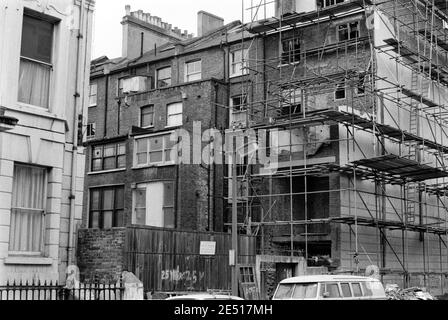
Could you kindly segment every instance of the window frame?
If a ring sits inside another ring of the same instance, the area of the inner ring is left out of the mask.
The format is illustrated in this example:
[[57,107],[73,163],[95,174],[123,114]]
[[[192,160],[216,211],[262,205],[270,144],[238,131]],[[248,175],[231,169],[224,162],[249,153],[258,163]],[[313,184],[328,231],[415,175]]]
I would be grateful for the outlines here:
[[[282,66],[299,64],[301,62],[302,58],[301,48],[302,46],[300,40],[300,38],[293,37],[285,39],[282,39],[280,46],[281,53],[280,56],[281,62],[280,60],[280,65]],[[283,43],[288,42],[288,51],[285,51],[285,47]],[[291,52],[291,41],[293,50]],[[297,50],[296,46],[299,46]],[[298,50],[298,54],[296,51]]]
[[[177,152],[176,154],[176,158],[166,161],[166,152],[174,150],[172,147],[169,151],[166,147],[166,141],[165,137],[170,138],[174,131],[169,132],[153,134],[134,138],[134,146],[133,159],[134,169],[139,169],[148,167],[159,166],[171,166],[176,164],[177,158]],[[158,162],[150,162],[150,152],[151,154],[150,146],[150,142],[151,138],[157,138],[155,137],[163,138],[163,146],[161,150],[157,150],[152,152],[162,152],[163,156],[162,157],[162,161]],[[144,152],[139,152],[137,144],[141,140],[146,140],[146,161],[143,165],[138,163],[138,155]],[[173,143],[173,147],[177,145],[177,142],[171,142]]]
[[[352,293],[352,296],[355,298],[360,298],[364,297],[364,292],[363,294],[362,286],[360,282],[351,282],[350,285]],[[356,295],[354,288],[355,285],[359,286],[360,295]]]
[[[96,136],[96,123],[94,122],[90,123],[89,122],[86,126],[86,138],[87,140],[91,140],[95,138]],[[91,128],[90,130],[90,134],[91,133],[93,129],[93,134],[89,135],[89,127]]]
[[[98,102],[98,96],[97,92],[98,88],[98,84],[96,83],[91,83],[89,86],[89,108],[92,107],[96,107]],[[93,96],[92,93],[92,87],[95,87],[95,93]],[[92,101],[92,97],[95,97],[95,101],[93,104]]]
[[[26,256],[43,257],[45,253],[45,241],[46,231],[47,215],[48,207],[47,200],[49,196],[48,190],[49,174],[49,169],[45,167],[34,165],[32,165],[16,162],[15,161],[13,169],[15,173],[15,167],[21,167],[37,169],[42,169],[45,175],[44,180],[43,201],[43,209],[39,209],[23,208],[14,207],[11,198],[11,218],[13,214],[13,209],[24,209],[32,211],[41,212],[42,221],[41,226],[40,252],[16,251],[10,250],[11,242],[10,237],[8,240],[8,255],[16,256],[17,255]],[[9,226],[11,229],[12,225],[12,221]],[[14,182],[14,176],[13,178],[13,184]]]
[[[230,101],[230,105],[232,113],[246,112],[248,109],[248,94],[246,93],[242,93],[244,94],[238,94],[231,97]],[[236,104],[234,103],[234,99],[239,99],[237,98],[241,99],[242,103],[240,104]],[[236,109],[236,107],[239,107],[239,109]]]
[[[47,106],[42,106],[33,104],[26,102],[20,100],[20,78],[18,83],[17,100],[18,104],[31,107],[36,108],[43,110],[50,111],[52,107],[52,96],[54,81],[55,58],[56,48],[55,42],[56,38],[56,30],[59,20],[55,18],[49,16],[43,15],[25,8],[22,17],[22,23],[21,40],[19,60],[19,74],[22,63],[22,59],[23,60],[30,62],[49,69],[48,92],[46,92],[47,98]],[[51,44],[51,54],[50,63],[33,58],[22,55],[23,28],[24,24],[25,17],[45,22],[51,25],[52,29]]]
[[[360,38],[361,30],[360,25],[360,21],[358,20],[356,21],[355,21],[339,24],[336,26],[336,30],[337,42],[342,42],[354,40]],[[340,27],[343,26],[344,26],[347,33],[347,39],[341,40],[340,31]],[[356,37],[352,37],[351,35],[353,31],[351,27],[351,24],[354,24],[355,22],[357,26],[356,31],[357,31],[357,35]]]
[[[321,6],[321,8],[326,8],[331,7],[337,5],[341,3],[343,3],[347,0],[320,0]],[[327,2],[330,2],[330,4],[327,4]]]
[[[183,120],[183,113],[184,109],[183,104],[182,102],[174,102],[166,105],[166,116],[167,114],[166,121],[166,128],[174,128],[183,126],[184,121]],[[170,119],[170,117],[179,116],[180,114],[182,119],[180,124],[171,124],[169,123]],[[175,105],[180,105],[181,107],[181,112],[169,114],[169,108]]]
[[[298,115],[303,115],[303,108],[302,103],[303,97],[303,93],[301,88],[282,88],[281,95],[282,99],[281,102],[281,114],[276,118],[287,118],[290,114],[294,117]],[[287,107],[289,112],[285,115],[284,111]],[[297,97],[301,98],[298,102],[296,98],[294,102],[293,99]],[[298,112],[290,112],[298,108]]]
[[[111,228],[104,228],[104,212],[112,211],[112,228],[118,228],[126,226],[125,201],[125,185],[116,185],[112,186],[105,186],[95,187],[89,188],[89,208],[88,215],[89,219],[88,224],[88,229],[95,230],[108,230]],[[113,207],[111,210],[106,210],[104,207],[104,193],[109,190],[113,190],[113,200],[114,198]],[[98,200],[99,204],[99,208],[96,210],[92,210],[92,193],[95,191],[100,191]],[[123,189],[123,202],[122,207],[117,207],[117,198],[116,193],[118,189]],[[93,228],[92,225],[93,221],[92,216],[94,212],[98,212],[99,215],[98,220],[99,228]],[[116,223],[118,211],[122,211],[123,217],[123,226],[117,226]]]
[[[198,81],[202,80],[202,59],[194,59],[196,60],[192,60],[185,62],[185,82],[191,82]],[[195,64],[193,63],[199,63],[200,67],[200,69],[198,72],[190,73],[188,71],[189,68],[187,67],[191,64]],[[198,77],[200,78],[191,80],[190,78],[195,76],[198,75],[200,76]]]
[[[170,66],[165,66],[167,67],[163,67],[156,70],[156,87],[157,89],[164,88],[172,86],[172,67]],[[168,78],[162,78],[162,79],[159,77],[160,71],[165,70],[168,69],[170,70],[170,77]],[[159,83],[159,81],[163,80],[164,81],[166,80],[169,79],[169,84],[167,85],[160,86]]]
[[[96,172],[94,173],[105,171],[117,170],[126,168],[126,142],[118,142],[114,143],[111,143],[99,145],[96,145],[92,146],[91,155],[90,168],[90,172]],[[115,168],[109,169],[105,169],[105,159],[109,158],[113,158],[114,157],[115,159]],[[112,146],[113,144],[115,147],[115,155],[106,157],[104,153],[106,147],[108,146]],[[101,169],[97,170],[95,170],[94,161],[100,159],[101,159]],[[96,157],[94,156],[95,148],[101,148],[101,155],[100,157]],[[121,157],[124,156],[125,160],[125,162],[124,166],[120,167],[119,164],[119,158]],[[120,147],[121,146],[125,147],[124,148],[124,153],[119,153]]]
[[[140,107],[139,119],[139,123],[140,127],[144,129],[149,128],[154,128],[155,126],[155,106],[152,104],[148,104],[150,105],[147,105]],[[152,112],[149,113],[152,113],[153,117],[152,121],[152,125],[146,126],[143,125],[143,110],[146,108],[152,108]]]
[[[334,92],[334,99],[335,101],[339,101],[346,100],[347,98],[347,91],[346,82],[345,80],[340,83],[338,83],[336,88]],[[337,96],[338,92],[341,92],[344,91],[344,97],[342,98],[338,98]]]
[[[169,180],[163,180],[161,181],[148,182],[140,183],[136,184],[135,188],[132,189],[132,225],[140,225],[142,224],[137,224],[136,213],[137,208],[140,210],[145,209],[145,221],[143,226],[154,227],[161,227],[159,226],[151,226],[147,224],[148,211],[149,207],[148,200],[148,188],[151,184],[155,184],[159,183],[163,184],[163,198],[161,211],[162,211],[163,228],[170,229],[177,229],[176,204],[176,194],[175,181]],[[144,190],[145,200],[145,207],[137,207],[136,194],[138,190]],[[166,225],[166,209],[173,209],[174,225],[171,227]],[[172,196],[173,200],[172,205],[166,205],[167,199],[165,192],[168,184],[172,185]]]
[[[248,62],[246,58],[246,57],[248,53],[248,49],[238,49],[240,50],[235,50],[230,52],[230,75],[229,75],[231,78],[243,76],[249,74],[249,70],[247,68]],[[235,57],[237,52],[241,52],[241,60],[237,61],[235,61]],[[240,65],[240,68],[238,68],[238,65]],[[240,71],[235,71],[238,70]]]

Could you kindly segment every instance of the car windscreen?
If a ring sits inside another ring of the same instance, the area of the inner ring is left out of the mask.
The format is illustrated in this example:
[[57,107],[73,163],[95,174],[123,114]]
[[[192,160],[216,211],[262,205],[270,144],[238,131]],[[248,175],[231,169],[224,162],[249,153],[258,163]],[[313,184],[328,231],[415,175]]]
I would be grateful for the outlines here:
[[279,284],[279,285],[275,294],[274,299],[291,299],[295,284]]
[[316,283],[297,283],[295,286],[292,297],[294,299],[312,299],[317,297],[318,288],[318,284]]

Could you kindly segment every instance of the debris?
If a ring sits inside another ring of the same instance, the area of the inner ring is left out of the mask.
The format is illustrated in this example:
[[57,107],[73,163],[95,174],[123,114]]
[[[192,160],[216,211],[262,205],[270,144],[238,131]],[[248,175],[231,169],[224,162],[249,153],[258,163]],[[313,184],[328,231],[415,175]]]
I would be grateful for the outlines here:
[[385,290],[388,300],[438,300],[423,288],[414,287],[406,289],[400,289],[398,285],[394,284],[387,285]]

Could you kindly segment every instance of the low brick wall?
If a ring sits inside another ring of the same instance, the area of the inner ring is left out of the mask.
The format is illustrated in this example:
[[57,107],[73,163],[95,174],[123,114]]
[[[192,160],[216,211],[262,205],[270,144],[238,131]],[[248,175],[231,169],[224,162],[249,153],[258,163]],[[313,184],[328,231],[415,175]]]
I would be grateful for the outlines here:
[[124,251],[126,232],[126,228],[118,228],[106,230],[90,230],[84,229],[79,231],[78,239],[77,262],[80,272],[81,280],[96,278],[107,280],[114,280],[119,278],[124,269]]

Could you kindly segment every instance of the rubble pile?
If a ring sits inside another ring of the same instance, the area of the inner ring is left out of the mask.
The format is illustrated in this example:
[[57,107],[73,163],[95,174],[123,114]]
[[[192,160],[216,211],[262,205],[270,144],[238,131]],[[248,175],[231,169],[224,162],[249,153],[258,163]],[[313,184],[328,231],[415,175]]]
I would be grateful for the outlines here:
[[416,287],[409,288],[405,289],[400,289],[398,285],[387,285],[385,290],[388,300],[436,300],[436,298],[429,293],[424,289]]

